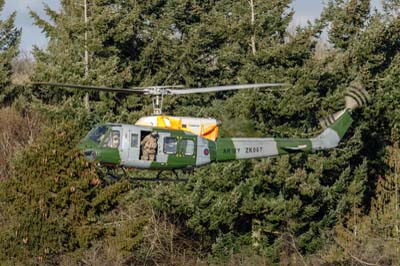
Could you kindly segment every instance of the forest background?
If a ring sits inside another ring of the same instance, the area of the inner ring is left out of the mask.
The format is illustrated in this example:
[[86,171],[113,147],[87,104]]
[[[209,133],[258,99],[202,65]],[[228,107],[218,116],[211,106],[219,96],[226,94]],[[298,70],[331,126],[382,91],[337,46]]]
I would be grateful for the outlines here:
[[[369,0],[329,0],[318,20],[305,26],[287,29],[294,14],[289,7],[292,1],[224,0],[205,1],[169,0],[136,1],[116,0],[88,0],[88,24],[83,20],[83,6],[75,1],[63,0],[59,12],[45,6],[50,22],[31,11],[31,16],[49,39],[48,48],[33,48],[33,59],[17,56],[21,31],[14,26],[15,14],[0,22],[0,212],[0,261],[5,265],[293,265],[400,265],[399,173],[400,169],[399,131],[400,119],[400,0],[383,0],[381,11],[371,11]],[[89,108],[83,103],[84,92],[28,86],[28,81],[47,81],[120,87],[183,84],[189,87],[262,82],[285,82],[292,85],[283,93],[273,93],[257,90],[165,99],[165,113],[186,116],[215,117],[222,121],[222,136],[312,136],[319,130],[318,119],[343,107],[343,93],[350,81],[361,80],[373,98],[370,105],[353,113],[355,124],[337,149],[310,154],[297,154],[273,158],[216,164],[197,169],[186,184],[147,184],[122,181],[111,184],[98,175],[95,165],[84,160],[75,145],[92,126],[105,121],[132,123],[140,117],[151,113],[150,99],[134,96],[122,97],[116,94],[91,92]],[[85,50],[88,51],[89,65],[85,68]],[[327,33],[327,40],[320,42],[322,32]],[[5,1],[0,0],[0,12]]]

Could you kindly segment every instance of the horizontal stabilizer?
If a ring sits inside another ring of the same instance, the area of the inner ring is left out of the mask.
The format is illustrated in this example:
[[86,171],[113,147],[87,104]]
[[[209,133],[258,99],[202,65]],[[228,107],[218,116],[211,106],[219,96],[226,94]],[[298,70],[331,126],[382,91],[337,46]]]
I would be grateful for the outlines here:
[[299,145],[297,146],[288,146],[280,147],[283,149],[289,152],[294,151],[292,152],[297,151],[302,151],[307,149],[307,145]]

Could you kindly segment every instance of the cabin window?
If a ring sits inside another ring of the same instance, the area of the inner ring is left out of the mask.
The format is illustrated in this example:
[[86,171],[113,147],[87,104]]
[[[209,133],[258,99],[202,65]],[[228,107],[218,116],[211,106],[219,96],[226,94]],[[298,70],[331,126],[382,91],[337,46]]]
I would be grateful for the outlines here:
[[181,142],[183,149],[184,155],[191,156],[194,154],[194,141],[189,139],[185,139],[181,141]]
[[176,154],[177,150],[177,139],[174,137],[165,137],[164,140],[164,153],[169,154]]
[[134,148],[138,148],[138,134],[131,134],[131,147]]

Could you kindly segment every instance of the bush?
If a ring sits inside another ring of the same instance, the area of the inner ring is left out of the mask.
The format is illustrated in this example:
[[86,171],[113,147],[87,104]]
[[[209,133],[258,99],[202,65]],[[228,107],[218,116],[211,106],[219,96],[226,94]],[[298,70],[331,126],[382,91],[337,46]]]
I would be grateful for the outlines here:
[[130,184],[126,182],[120,182],[111,186],[103,187],[102,183],[96,186],[91,185],[91,180],[99,178],[94,164],[87,162],[76,147],[78,141],[82,135],[81,127],[78,123],[70,122],[44,129],[35,143],[30,145],[18,154],[12,164],[12,177],[0,184],[0,225],[2,229],[0,235],[0,260],[5,263],[12,264],[20,261],[25,265],[43,261],[50,263],[60,254],[90,248],[93,242],[103,237],[106,231],[105,225],[100,222],[103,214],[107,213],[117,205],[118,201],[130,188]]

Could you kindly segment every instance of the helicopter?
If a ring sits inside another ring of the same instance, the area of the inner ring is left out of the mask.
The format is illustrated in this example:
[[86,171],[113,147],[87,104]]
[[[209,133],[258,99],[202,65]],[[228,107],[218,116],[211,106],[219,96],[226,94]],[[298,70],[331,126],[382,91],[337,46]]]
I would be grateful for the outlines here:
[[[88,132],[79,145],[88,161],[97,161],[100,166],[106,167],[108,175],[116,179],[121,178],[108,170],[113,169],[122,169],[125,176],[127,168],[157,170],[158,174],[155,178],[129,177],[133,180],[158,181],[184,181],[188,179],[180,179],[174,170],[189,170],[212,163],[246,159],[264,158],[298,152],[312,152],[335,148],[353,123],[351,112],[357,108],[367,104],[370,100],[369,94],[358,81],[353,81],[345,91],[345,109],[319,120],[323,129],[322,133],[312,138],[241,138],[219,137],[218,130],[220,123],[217,119],[169,116],[162,114],[162,107],[164,96],[171,95],[179,95],[271,87],[280,87],[288,85],[281,83],[265,83],[182,89],[182,86],[160,86],[125,88],[113,88],[107,87],[57,83],[37,82],[32,84],[56,87],[103,91],[127,94],[153,95],[153,116],[142,117],[135,124],[109,123],[100,124]],[[154,144],[152,156],[148,156],[145,148],[146,140],[152,137]],[[167,170],[172,171],[177,178],[169,178],[161,177],[161,173]]]

